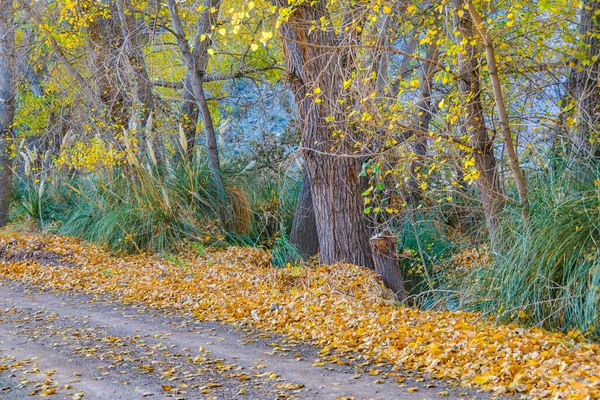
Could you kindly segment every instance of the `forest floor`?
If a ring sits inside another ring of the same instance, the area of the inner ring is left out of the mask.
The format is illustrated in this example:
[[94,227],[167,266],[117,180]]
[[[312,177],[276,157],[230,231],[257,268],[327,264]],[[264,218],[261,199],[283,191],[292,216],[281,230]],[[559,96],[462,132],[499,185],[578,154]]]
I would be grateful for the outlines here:
[[452,312],[425,312],[398,306],[370,271],[352,265],[271,268],[268,254],[256,249],[236,248],[198,253],[191,250],[176,257],[152,255],[118,257],[73,238],[29,234],[0,236],[0,398],[14,399],[38,397],[117,399],[121,398],[260,399],[290,398],[311,399],[397,399],[522,397],[531,398],[596,398],[600,392],[600,350],[597,344],[587,342],[574,335],[554,334],[541,329],[494,325],[477,314]]

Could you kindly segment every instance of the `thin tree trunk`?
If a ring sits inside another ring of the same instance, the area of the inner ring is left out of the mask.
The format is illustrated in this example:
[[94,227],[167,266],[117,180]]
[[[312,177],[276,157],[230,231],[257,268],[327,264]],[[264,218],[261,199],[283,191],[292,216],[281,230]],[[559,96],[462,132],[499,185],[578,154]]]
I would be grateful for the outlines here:
[[[415,128],[420,132],[416,137],[413,146],[415,157],[411,164],[411,176],[408,184],[409,194],[409,203],[413,209],[416,208],[422,197],[421,179],[423,164],[427,151],[428,136],[422,133],[429,131],[430,123],[433,117],[432,97],[433,85],[433,76],[437,68],[433,63],[426,63],[423,75],[420,98],[416,108],[419,114]],[[438,46],[432,42],[426,56],[430,60],[437,61],[438,55]]]
[[482,19],[470,0],[467,0],[467,5],[472,19],[484,43],[486,54],[488,69],[492,85],[500,124],[504,139],[504,144],[509,162],[517,187],[520,203],[524,218],[528,216],[529,203],[527,195],[528,191],[524,175],[520,167],[509,123],[508,115],[506,109],[495,56],[493,43],[484,26]]
[[[350,131],[338,107],[338,99],[345,98],[343,83],[349,74],[352,53],[342,44],[352,42],[353,38],[339,37],[331,30],[323,31],[318,29],[308,34],[312,23],[318,23],[322,17],[328,19],[327,1],[320,1],[299,4],[287,21],[280,24],[279,31],[284,43],[284,50],[289,83],[294,93],[302,126],[302,144],[306,168],[310,181],[319,242],[321,263],[328,264],[347,262],[372,268],[373,264],[366,221],[363,214],[363,203],[360,179],[361,161],[353,155],[352,143],[343,139],[332,152],[332,133],[337,129],[346,132]],[[316,102],[310,95],[316,87],[320,89],[320,102]],[[330,115],[334,115],[337,126],[331,127],[324,119]],[[273,0],[277,6],[287,7],[288,3],[284,0]],[[313,45],[338,46],[338,49],[327,49]]]
[[20,0],[20,3],[29,15],[43,31],[46,38],[49,41],[54,53],[61,63],[67,70],[71,76],[75,79],[82,89],[86,88],[89,86],[86,80],[70,61],[52,34],[45,26],[42,18],[29,4],[28,0]]
[[16,88],[15,79],[16,58],[15,53],[15,41],[14,8],[13,1],[1,1],[0,4],[0,227],[4,226],[7,222],[12,183],[11,145],[13,140],[13,127],[15,107]]
[[[459,52],[459,90],[465,103],[466,115],[465,124],[471,131],[473,135],[472,143],[474,150],[475,166],[480,174],[477,184],[480,191],[488,230],[493,243],[499,223],[499,213],[503,207],[504,201],[500,187],[499,178],[494,151],[494,145],[488,134],[488,130],[485,122],[481,97],[481,89],[479,71],[479,63],[477,59],[477,49],[474,45],[470,44],[476,34],[470,14],[466,13],[456,17],[457,28],[462,37],[466,39],[463,52]],[[457,10],[463,10],[464,0],[453,0],[454,5]]]
[[310,257],[318,253],[319,248],[319,244],[317,232],[317,228],[313,206],[311,187],[308,174],[305,168],[303,175],[302,184],[299,195],[289,240],[291,244],[297,247],[305,258]]
[[[218,153],[216,145],[216,135],[213,126],[212,118],[205,100],[203,102],[198,100],[197,91],[195,87],[193,74],[191,70],[187,70],[184,82],[184,86],[182,110],[182,124],[188,144],[188,153],[191,154],[196,141],[196,128],[199,115],[204,125],[205,135],[209,153],[209,157],[214,158],[214,155]],[[195,74],[199,75],[201,79],[201,88],[204,81],[208,64],[209,58],[208,50],[213,42],[210,34],[217,21],[222,0],[205,0],[204,6],[204,10],[198,21],[193,48],[191,55],[194,63]],[[202,98],[206,98],[202,87]]]
[[28,28],[24,33],[24,38],[21,46],[23,51],[17,52],[17,68],[18,74],[25,77],[29,83],[30,89],[33,95],[37,97],[42,97],[44,94],[44,90],[42,86],[40,78],[29,62],[32,48],[36,39],[33,32]]
[[[209,165],[214,176],[222,190],[225,193],[222,182],[221,173],[216,134],[202,85],[203,76],[208,58],[207,47],[205,52],[201,51],[197,54],[196,49],[192,52],[182,26],[180,17],[174,0],[168,0],[168,6],[173,25],[173,30],[177,37],[177,42],[186,66],[187,73],[193,92],[196,105],[199,109],[203,121],[207,145],[207,151],[209,159]],[[220,6],[220,0],[207,0],[209,5],[214,3]],[[209,32],[211,26],[205,27],[204,23],[200,23],[201,27]],[[201,18],[201,20],[207,17],[208,23],[213,20],[211,16]],[[210,7],[203,14],[211,14]]]

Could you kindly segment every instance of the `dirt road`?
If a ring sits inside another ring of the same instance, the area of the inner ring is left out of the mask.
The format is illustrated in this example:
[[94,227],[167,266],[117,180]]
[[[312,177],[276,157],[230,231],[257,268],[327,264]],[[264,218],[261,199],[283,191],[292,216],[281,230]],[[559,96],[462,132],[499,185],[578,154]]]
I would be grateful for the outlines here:
[[406,377],[399,385],[397,376],[389,375],[389,366],[360,365],[359,359],[351,365],[312,366],[318,358],[318,349],[308,345],[288,343],[266,334],[239,331],[227,325],[200,321],[177,314],[147,309],[138,305],[124,305],[107,298],[93,298],[84,294],[44,292],[14,283],[0,282],[0,399],[40,398],[131,399],[160,399],[165,398],[188,399],[265,399],[288,398],[311,399],[413,399],[482,397],[417,377]]

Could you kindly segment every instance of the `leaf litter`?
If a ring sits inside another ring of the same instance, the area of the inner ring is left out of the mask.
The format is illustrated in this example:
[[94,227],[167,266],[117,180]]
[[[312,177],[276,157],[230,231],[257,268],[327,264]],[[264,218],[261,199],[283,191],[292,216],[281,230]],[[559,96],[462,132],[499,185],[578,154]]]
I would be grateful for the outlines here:
[[[600,398],[600,356],[598,344],[585,341],[578,336],[552,333],[539,328],[522,328],[515,325],[497,325],[475,313],[442,311],[423,311],[397,306],[372,271],[349,264],[328,266],[271,268],[269,253],[256,249],[233,247],[199,256],[191,250],[181,253],[175,262],[157,255],[113,256],[99,248],[70,237],[13,234],[0,238],[0,260],[0,273],[1,277],[60,291],[79,291],[96,294],[110,294],[126,302],[139,302],[152,307],[183,311],[205,321],[216,321],[255,328],[284,335],[291,342],[308,341],[321,347],[316,365],[344,363],[356,353],[373,365],[387,361],[405,370],[427,373],[429,377],[455,382],[463,386],[491,391],[497,394],[520,394],[528,398],[558,398],[571,399]],[[59,255],[61,260],[42,264],[34,259],[25,259],[16,255],[35,251]]]

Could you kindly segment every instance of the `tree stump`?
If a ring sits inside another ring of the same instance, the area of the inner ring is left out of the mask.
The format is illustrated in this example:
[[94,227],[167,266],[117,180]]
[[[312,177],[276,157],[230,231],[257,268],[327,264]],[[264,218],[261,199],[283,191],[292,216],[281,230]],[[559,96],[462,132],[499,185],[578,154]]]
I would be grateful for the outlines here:
[[399,264],[399,258],[394,237],[390,229],[386,230],[372,237],[370,240],[371,249],[376,273],[382,278],[384,284],[393,291],[398,300],[402,302],[406,301],[406,293],[403,279]]

